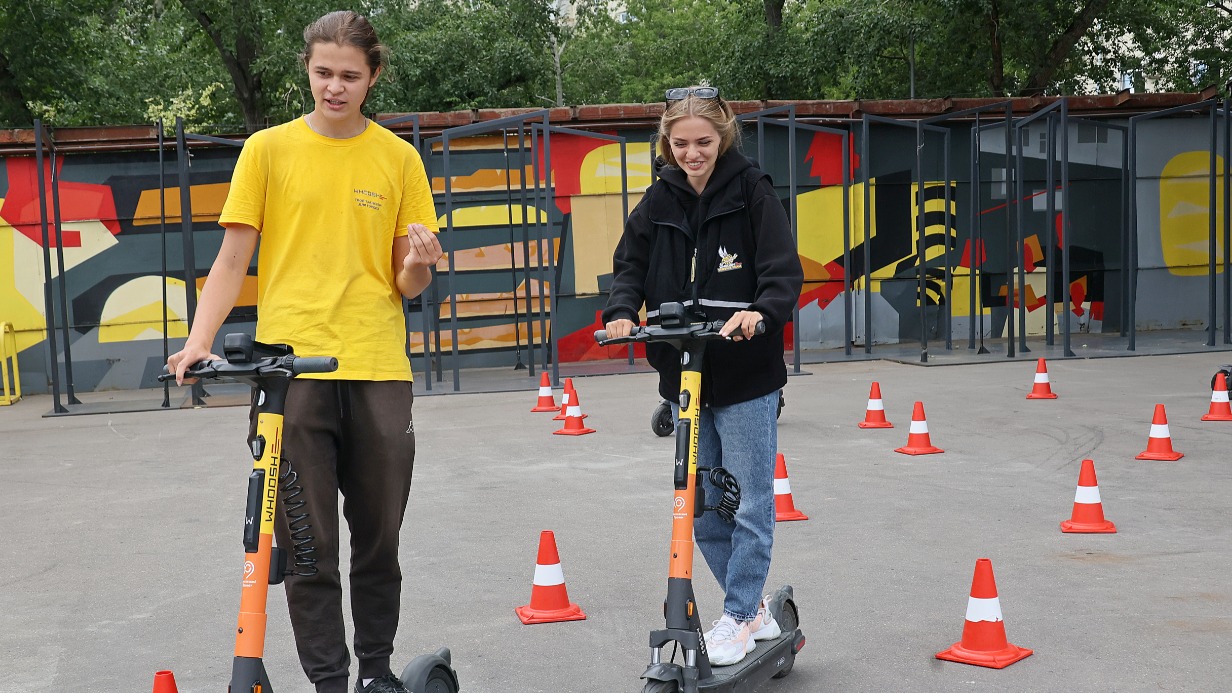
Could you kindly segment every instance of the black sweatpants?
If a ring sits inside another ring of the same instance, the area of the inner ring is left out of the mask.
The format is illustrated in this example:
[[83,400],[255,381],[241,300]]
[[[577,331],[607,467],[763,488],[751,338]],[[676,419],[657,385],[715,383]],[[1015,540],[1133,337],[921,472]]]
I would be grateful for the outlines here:
[[[398,559],[399,533],[408,499],[415,453],[415,438],[412,416],[412,384],[405,381],[350,381],[295,379],[289,385],[283,433],[284,475],[289,467],[298,477],[294,484],[304,489],[297,499],[307,503],[298,512],[307,512],[317,573],[311,576],[289,576],[285,582],[290,618],[302,667],[318,693],[347,693],[350,658],[345,638],[339,558],[339,493],[351,536],[350,586],[355,650],[360,679],[378,677],[391,672],[390,659],[399,618],[402,577]],[[286,513],[281,508],[276,516],[275,533],[277,544],[295,556]],[[254,407],[252,434],[256,432]]]

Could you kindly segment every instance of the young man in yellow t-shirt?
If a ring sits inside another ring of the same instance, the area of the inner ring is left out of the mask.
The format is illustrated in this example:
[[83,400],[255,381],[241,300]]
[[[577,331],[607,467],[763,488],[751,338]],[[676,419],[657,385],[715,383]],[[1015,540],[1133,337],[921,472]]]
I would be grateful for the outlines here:
[[[406,689],[391,672],[390,659],[398,623],[401,587],[397,542],[409,494],[415,451],[410,364],[406,356],[402,297],[415,297],[427,287],[441,253],[430,184],[414,147],[363,117],[360,107],[380,73],[386,54],[366,19],[350,11],[327,14],[305,30],[304,60],[317,106],[307,116],[250,136],[241,153],[220,221],[227,231],[204,288],[185,348],[167,360],[180,383],[188,367],[207,358],[220,326],[235,304],[259,242],[257,341],[290,344],[298,356],[336,356],[340,365],[336,373],[303,375],[291,381],[286,403],[283,445],[285,463],[296,473],[312,528],[317,574],[292,576],[285,585],[300,662],[318,693],[347,693],[350,659],[344,632],[339,555],[338,495],[351,533],[350,584],[359,693],[404,693]],[[279,546],[291,547],[287,517],[277,513],[275,532]]]

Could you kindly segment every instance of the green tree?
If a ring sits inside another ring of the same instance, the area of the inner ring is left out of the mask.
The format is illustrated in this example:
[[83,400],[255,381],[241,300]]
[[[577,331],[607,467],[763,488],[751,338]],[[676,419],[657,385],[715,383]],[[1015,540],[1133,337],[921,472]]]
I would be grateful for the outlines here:
[[384,85],[372,96],[374,109],[384,111],[420,111],[543,106],[555,104],[555,94],[552,46],[558,31],[551,3],[545,0],[469,0],[463,3],[452,0],[420,0],[397,11],[389,11],[378,28],[392,52],[389,84]]

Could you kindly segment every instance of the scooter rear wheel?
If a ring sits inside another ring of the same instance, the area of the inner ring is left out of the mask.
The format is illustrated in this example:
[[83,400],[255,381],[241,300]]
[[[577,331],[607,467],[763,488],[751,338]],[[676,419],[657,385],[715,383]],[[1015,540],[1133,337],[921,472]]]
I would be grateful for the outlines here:
[[[799,618],[797,609],[793,601],[785,601],[782,613],[777,615],[776,618],[783,633],[793,633],[799,626]],[[773,678],[782,678],[788,675],[794,665],[794,658],[793,661],[773,676]]]
[[656,681],[647,681],[643,689],[643,693],[678,693],[679,689],[677,683],[673,681]]
[[[454,687],[454,683],[452,678],[446,671],[439,667],[435,667],[432,671],[429,676],[423,693],[457,693],[458,689]],[[418,690],[414,693],[420,693]]]
[[671,406],[667,401],[662,401],[655,409],[652,414],[651,421],[651,427],[653,432],[660,437],[666,437],[670,435],[674,432],[674,425]]

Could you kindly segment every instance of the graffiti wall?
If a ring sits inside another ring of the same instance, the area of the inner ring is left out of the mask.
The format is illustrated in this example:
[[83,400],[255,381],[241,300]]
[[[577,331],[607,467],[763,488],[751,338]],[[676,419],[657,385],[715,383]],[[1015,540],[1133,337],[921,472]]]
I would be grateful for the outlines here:
[[[1007,185],[1004,131],[984,130],[977,146],[966,123],[952,125],[948,150],[941,135],[929,134],[918,149],[914,129],[875,124],[867,148],[855,137],[849,145],[848,223],[844,224],[843,143],[837,134],[798,131],[793,152],[785,127],[766,128],[761,137],[746,136],[745,150],[771,172],[786,208],[791,212],[789,173],[795,165],[797,242],[807,276],[796,331],[805,350],[914,340],[1005,336],[1011,306],[1024,308],[1026,333],[1039,336],[1068,318],[1072,331],[1120,332],[1126,318],[1127,223],[1121,210],[1127,192],[1121,131],[1085,125],[1069,128],[1069,196],[1062,195],[1059,165],[1049,181],[1050,142],[1046,123],[1023,128],[1022,185]],[[46,161],[41,175],[32,157],[13,156],[0,161],[0,321],[14,325],[23,387],[27,393],[48,392],[50,363],[65,364],[67,341],[77,391],[154,387],[167,350],[177,350],[187,333],[190,300],[199,291],[222,238],[216,219],[226,195],[238,147],[194,148],[187,182],[192,218],[184,225],[174,151],[161,168],[156,152],[71,153]],[[542,345],[554,340],[561,363],[624,357],[624,351],[599,349],[591,340],[611,277],[611,256],[626,214],[653,179],[647,126],[595,131],[625,138],[625,148],[607,139],[564,133],[536,139],[501,133],[451,141],[447,187],[439,141],[428,158],[447,255],[438,267],[438,280],[426,300],[408,304],[408,342],[417,372],[425,368],[424,348],[448,360],[456,350],[463,366],[496,366],[545,357]],[[1137,328],[1205,325],[1209,251],[1210,166],[1206,125],[1202,120],[1176,119],[1144,123],[1137,146]],[[256,303],[255,261],[250,280],[221,332],[252,330]],[[45,306],[53,305],[57,356],[52,360]],[[1216,228],[1223,229],[1222,178],[1215,187]],[[39,214],[40,174],[49,200],[45,214]],[[1069,274],[1062,273],[1062,244],[1069,248]],[[1072,300],[1061,305],[1065,286]]]

